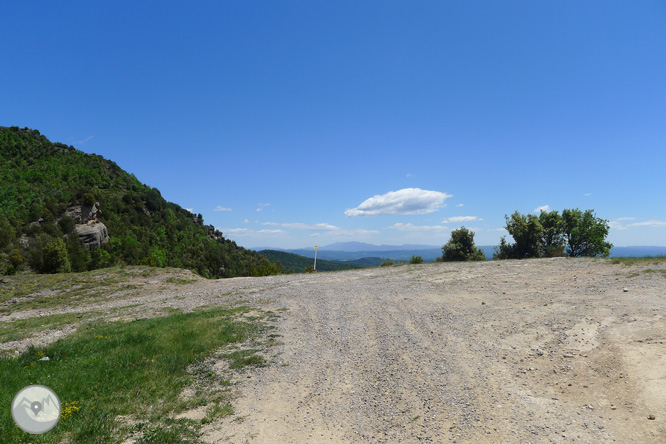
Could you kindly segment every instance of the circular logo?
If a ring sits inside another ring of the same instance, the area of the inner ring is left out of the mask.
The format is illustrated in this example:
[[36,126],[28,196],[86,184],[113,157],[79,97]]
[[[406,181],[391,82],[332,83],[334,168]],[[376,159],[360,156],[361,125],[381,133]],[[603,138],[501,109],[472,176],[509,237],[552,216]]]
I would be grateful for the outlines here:
[[17,426],[27,433],[36,434],[41,434],[53,429],[59,420],[61,408],[60,401],[56,394],[52,390],[45,386],[39,385],[30,385],[20,390],[14,398],[11,408],[13,419]]

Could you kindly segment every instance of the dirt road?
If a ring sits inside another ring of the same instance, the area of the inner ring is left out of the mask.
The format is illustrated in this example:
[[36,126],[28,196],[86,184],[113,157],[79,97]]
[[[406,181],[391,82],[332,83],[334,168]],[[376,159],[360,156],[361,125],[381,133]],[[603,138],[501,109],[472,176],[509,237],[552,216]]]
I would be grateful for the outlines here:
[[237,382],[242,395],[235,404],[236,414],[205,429],[207,443],[294,443],[341,442],[414,443],[426,442],[489,443],[666,443],[666,273],[666,264],[652,265],[653,272],[639,272],[645,268],[609,264],[602,260],[557,259],[407,266],[347,272],[237,280],[242,297],[272,308],[287,308],[277,325],[283,344],[277,347],[273,365]]

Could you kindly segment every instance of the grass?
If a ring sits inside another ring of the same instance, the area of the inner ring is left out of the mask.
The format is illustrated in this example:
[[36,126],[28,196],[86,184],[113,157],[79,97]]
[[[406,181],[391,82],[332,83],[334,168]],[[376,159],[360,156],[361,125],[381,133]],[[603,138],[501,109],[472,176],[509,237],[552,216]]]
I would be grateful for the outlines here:
[[26,338],[37,332],[59,328],[69,325],[74,325],[99,314],[96,312],[86,312],[85,314],[81,313],[69,313],[22,319],[4,322],[0,322],[0,342],[5,342],[21,340]]
[[[120,443],[132,435],[138,444],[199,443],[201,424],[232,413],[229,380],[211,370],[215,357],[228,359],[230,368],[241,370],[249,366],[265,365],[265,359],[257,354],[268,329],[264,318],[248,319],[242,315],[251,310],[247,307],[217,308],[186,313],[175,313],[164,317],[112,323],[98,321],[84,325],[74,333],[46,347],[31,348],[19,356],[0,358],[0,442],[23,443]],[[64,413],[55,429],[43,435],[30,435],[21,431],[13,422],[9,407],[14,396],[21,388],[33,384],[43,384],[54,390],[59,396]],[[176,414],[196,406],[206,406],[206,416],[203,420],[175,419]],[[257,348],[229,353],[223,351],[226,346],[250,343]],[[194,388],[194,394],[186,400],[181,395],[186,387]],[[64,315],[50,321],[67,323],[69,319]],[[15,326],[18,332],[30,327],[27,319],[25,324]],[[122,415],[137,420],[128,422],[117,419]],[[49,357],[49,361],[41,361],[41,357]]]
[[140,287],[127,282],[133,278],[148,278],[168,274],[175,274],[166,279],[166,282],[174,284],[186,284],[195,280],[182,278],[182,270],[145,267],[113,267],[89,272],[50,274],[22,273],[9,277],[4,278],[5,283],[0,284],[0,313],[7,314],[23,310],[44,308],[49,309],[57,308],[131,296]]
[[641,265],[656,265],[666,263],[666,256],[661,256],[651,257],[621,257],[613,258],[609,259],[611,264],[621,264],[626,266]]

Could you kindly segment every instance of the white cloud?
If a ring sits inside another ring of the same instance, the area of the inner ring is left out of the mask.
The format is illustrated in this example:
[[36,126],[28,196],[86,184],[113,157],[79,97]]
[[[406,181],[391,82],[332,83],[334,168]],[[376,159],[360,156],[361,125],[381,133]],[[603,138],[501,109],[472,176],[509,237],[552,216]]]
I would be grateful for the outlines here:
[[193,213],[193,209],[191,208],[185,208],[185,210],[190,211],[188,212]]
[[551,209],[549,205],[542,205],[544,206],[540,206],[535,209],[534,210],[535,213],[540,213],[541,211],[546,212],[550,211],[550,209]]
[[498,228],[488,229],[485,231],[502,232],[509,232],[505,229],[507,228],[501,227],[503,228]]
[[635,217],[623,217],[615,219],[618,221],[622,221],[635,220]]
[[480,221],[484,219],[479,218],[476,216],[454,216],[456,217],[451,217],[441,222],[444,223],[455,223],[473,221],[479,220]]
[[274,222],[263,222],[260,224],[265,225],[274,226],[278,226],[281,224]]
[[347,217],[370,216],[400,214],[424,214],[433,212],[444,205],[444,200],[453,196],[448,194],[436,191],[423,190],[418,188],[406,188],[396,191],[392,191],[382,195],[376,195],[366,200],[357,207],[352,209],[348,209],[344,212]]
[[234,211],[230,208],[226,208],[221,206],[217,206],[213,211],[219,212],[220,211]]
[[405,176],[408,178],[415,177],[413,174],[409,173]]
[[447,231],[449,228],[446,226],[437,225],[435,226],[422,226],[414,225],[410,223],[397,223],[393,225],[386,228],[391,229],[395,229],[401,231]]
[[254,230],[246,228],[226,228],[219,230],[228,236],[241,236],[258,237],[266,235],[270,235],[281,234],[285,233],[285,230],[275,229]]
[[263,209],[263,208],[272,205],[269,203],[259,203],[258,206],[259,208],[256,209],[257,212],[261,212]]
[[76,142],[73,142],[78,145],[83,145],[90,140],[94,138],[94,136],[89,136],[84,139]]
[[619,222],[615,221],[610,221],[608,224],[610,229],[622,230],[626,230],[628,228]]
[[461,203],[456,205],[458,207],[462,207],[465,205]]
[[629,227],[638,226],[642,226],[659,227],[666,226],[666,221],[648,220],[649,221],[633,223],[628,225]]
[[584,193],[583,196],[587,197],[592,195],[592,193]]
[[336,226],[326,223],[311,224],[299,223],[282,223],[281,226],[288,228],[300,230],[312,231],[316,231],[320,230],[325,231],[333,231],[340,230],[340,228]]

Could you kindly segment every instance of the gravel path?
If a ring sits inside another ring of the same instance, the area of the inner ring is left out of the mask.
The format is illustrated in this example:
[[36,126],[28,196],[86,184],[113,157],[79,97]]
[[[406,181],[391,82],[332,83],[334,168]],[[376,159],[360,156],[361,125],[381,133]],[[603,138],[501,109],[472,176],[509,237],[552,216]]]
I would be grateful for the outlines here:
[[240,290],[246,297],[276,308],[288,308],[277,325],[282,341],[275,364],[240,382],[241,397],[236,404],[236,415],[206,429],[206,442],[302,443],[307,442],[438,443],[545,443],[666,442],[666,325],[664,318],[666,280],[662,273],[645,273],[631,279],[626,273],[638,270],[597,260],[543,260],[409,266],[304,276],[285,276],[252,281],[252,287]]

